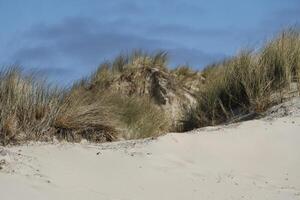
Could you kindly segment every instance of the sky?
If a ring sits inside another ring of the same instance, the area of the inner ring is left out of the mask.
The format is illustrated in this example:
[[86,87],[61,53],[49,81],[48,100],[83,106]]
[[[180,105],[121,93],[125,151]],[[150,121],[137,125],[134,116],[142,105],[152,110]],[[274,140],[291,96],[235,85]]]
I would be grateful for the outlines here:
[[48,77],[52,81],[62,85],[67,85],[78,79],[90,74],[103,62],[113,58],[121,53],[129,53],[135,49],[141,49],[150,53],[161,50],[167,51],[170,59],[170,65],[174,67],[181,64],[188,64],[197,69],[202,69],[206,65],[233,55],[243,48],[256,48],[279,31],[290,26],[298,25],[300,21],[300,0],[150,0],[42,0],[0,0],[0,68],[16,64],[21,66],[26,70],[35,70]]

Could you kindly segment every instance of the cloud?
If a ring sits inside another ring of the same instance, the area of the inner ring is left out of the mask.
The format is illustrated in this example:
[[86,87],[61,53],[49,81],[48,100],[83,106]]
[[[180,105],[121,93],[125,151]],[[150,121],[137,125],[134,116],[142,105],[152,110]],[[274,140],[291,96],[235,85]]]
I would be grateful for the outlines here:
[[169,55],[172,59],[171,62],[173,65],[184,64],[188,64],[197,69],[202,68],[211,63],[215,62],[224,58],[228,56],[227,55],[219,53],[214,54],[210,54],[198,49],[181,48],[177,48],[173,49],[168,49]]
[[[216,58],[221,57],[216,54],[209,54],[199,49],[189,48],[178,40],[178,42],[141,33],[135,32],[133,28],[134,22],[127,21],[127,30],[125,30],[126,25],[125,21],[122,26],[117,26],[121,21],[108,22],[98,21],[87,18],[80,18],[68,18],[58,24],[51,25],[37,24],[24,33],[20,37],[16,42],[20,42],[21,46],[13,51],[11,60],[15,60],[27,66],[37,67],[54,76],[66,77],[67,73],[73,72],[71,79],[86,75],[96,68],[98,64],[107,59],[110,59],[122,52],[130,52],[135,49],[142,49],[151,52],[158,50],[165,50],[169,51],[171,60],[174,65],[188,62],[200,66],[204,65]],[[158,34],[165,34],[176,31],[181,38],[190,34],[219,36],[223,33],[217,31],[203,30],[194,30],[191,28],[177,25],[155,26],[150,25],[142,27],[143,30],[152,29]]]
[[180,36],[183,37],[192,37],[213,38],[225,38],[229,36],[233,33],[228,29],[208,28],[199,29],[185,25],[177,24],[167,24],[163,25],[159,25],[148,27],[148,31],[151,31],[161,36],[166,36],[171,37],[169,36],[176,37]]
[[277,23],[282,24],[288,25],[292,25],[296,23],[300,23],[300,6],[296,6],[298,7],[286,8],[273,13],[274,19],[274,21],[277,20]]
[[260,32],[269,33],[275,33],[282,30],[283,29],[288,28],[295,25],[299,25],[300,21],[300,5],[298,0],[287,0],[287,3],[282,5],[282,7],[276,9],[269,13],[269,15],[264,18],[259,25]]
[[53,57],[54,55],[58,58],[60,57],[71,58],[77,62],[83,64],[91,65],[101,61],[104,58],[110,58],[118,53],[122,51],[131,51],[132,49],[141,48],[148,50],[154,50],[161,46],[171,46],[170,42],[148,38],[137,35],[125,33],[122,33],[122,30],[115,30],[113,24],[105,24],[84,18],[74,18],[65,20],[63,23],[57,25],[51,26],[37,25],[25,34],[26,37],[38,43],[38,45],[30,48],[26,47],[18,50],[14,55],[16,59],[46,59],[47,57]]
[[[55,0],[39,3],[34,0],[17,8],[15,3],[7,3],[0,8],[5,29],[1,34],[0,43],[1,63],[12,63],[16,62],[29,67],[40,69],[54,77],[71,80],[89,74],[103,61],[112,58],[121,52],[126,53],[134,49],[142,49],[146,51],[165,50],[169,52],[171,64],[175,65],[187,63],[199,67],[203,66],[218,59],[222,59],[226,54],[232,55],[243,45],[259,47],[261,40],[268,38],[279,30],[284,25],[292,25],[300,21],[300,9],[298,0],[287,0],[283,3],[279,0],[268,0],[264,2],[257,0],[251,3],[240,3],[236,0],[224,3],[215,1],[158,0],[148,1],[133,0],[129,1],[123,0],[106,1],[90,0],[88,3],[84,0],[73,2]],[[231,9],[237,5],[243,5],[241,9]],[[254,16],[253,8],[258,10]],[[16,37],[12,34],[18,29]],[[9,18],[9,24],[5,19]]]
[[36,47],[31,47],[23,48],[15,52],[14,56],[16,61],[19,62],[19,61],[32,62],[38,62],[42,61],[47,60],[50,62],[54,57],[55,59],[55,53],[54,49],[48,46],[34,46]]
[[113,10],[118,13],[121,14],[119,13],[129,14],[133,15],[140,14],[143,12],[142,7],[137,3],[139,2],[129,1],[121,1],[123,2],[116,3],[112,6],[112,10]]

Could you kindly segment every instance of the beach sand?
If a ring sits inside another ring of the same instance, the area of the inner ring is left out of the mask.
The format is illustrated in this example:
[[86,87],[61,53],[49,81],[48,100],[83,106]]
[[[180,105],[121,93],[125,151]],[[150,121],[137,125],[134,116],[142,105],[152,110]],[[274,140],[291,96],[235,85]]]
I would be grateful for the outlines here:
[[300,199],[300,121],[299,108],[294,108],[295,112],[284,110],[286,116],[281,116],[279,107],[274,111],[270,111],[268,116],[264,118],[225,126],[208,127],[185,133],[171,133],[153,140],[149,139],[145,140],[129,141],[100,144],[92,144],[85,142],[79,144],[61,143],[56,142],[52,144],[34,143],[27,145],[0,148],[0,159],[2,163],[0,173],[0,200],[28,200],[39,199],[64,200],[68,199],[77,200],[142,200],[171,200],[228,199],[279,200]]

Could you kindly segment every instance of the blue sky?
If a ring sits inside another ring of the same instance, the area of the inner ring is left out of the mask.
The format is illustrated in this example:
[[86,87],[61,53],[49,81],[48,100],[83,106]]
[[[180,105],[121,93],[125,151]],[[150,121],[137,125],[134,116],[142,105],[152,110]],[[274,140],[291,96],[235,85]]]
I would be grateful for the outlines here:
[[170,64],[174,66],[187,63],[199,69],[212,62],[234,54],[243,47],[257,47],[264,41],[282,29],[300,22],[300,0],[153,0],[149,1],[143,0],[114,0],[108,1],[98,0],[0,0],[0,62],[1,66],[12,64],[20,64],[26,69],[37,69],[52,80],[64,85],[68,84],[72,81],[89,74],[103,61],[111,58],[122,52],[129,52],[133,49],[143,49],[150,52],[157,50],[165,50],[169,52],[170,58]]

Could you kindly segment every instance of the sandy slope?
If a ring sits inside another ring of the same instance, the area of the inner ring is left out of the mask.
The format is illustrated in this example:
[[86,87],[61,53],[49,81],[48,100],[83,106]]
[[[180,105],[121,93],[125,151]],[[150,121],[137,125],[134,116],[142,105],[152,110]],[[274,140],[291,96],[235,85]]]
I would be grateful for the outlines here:
[[[0,160],[5,159],[6,163],[0,173],[0,200],[20,199],[24,200],[43,199],[63,200],[68,199],[76,200],[103,199],[141,200],[166,199],[172,200],[197,199],[251,199],[255,200],[276,199],[284,200],[295,199],[300,199],[300,114],[292,112],[288,116],[276,119],[266,119],[250,121],[225,127],[221,126],[202,129],[183,134],[169,134],[156,140],[137,141],[98,145],[86,144],[36,144],[25,146],[7,148],[0,150]],[[274,117],[279,115],[278,107]],[[295,110],[300,112],[300,107]]]

